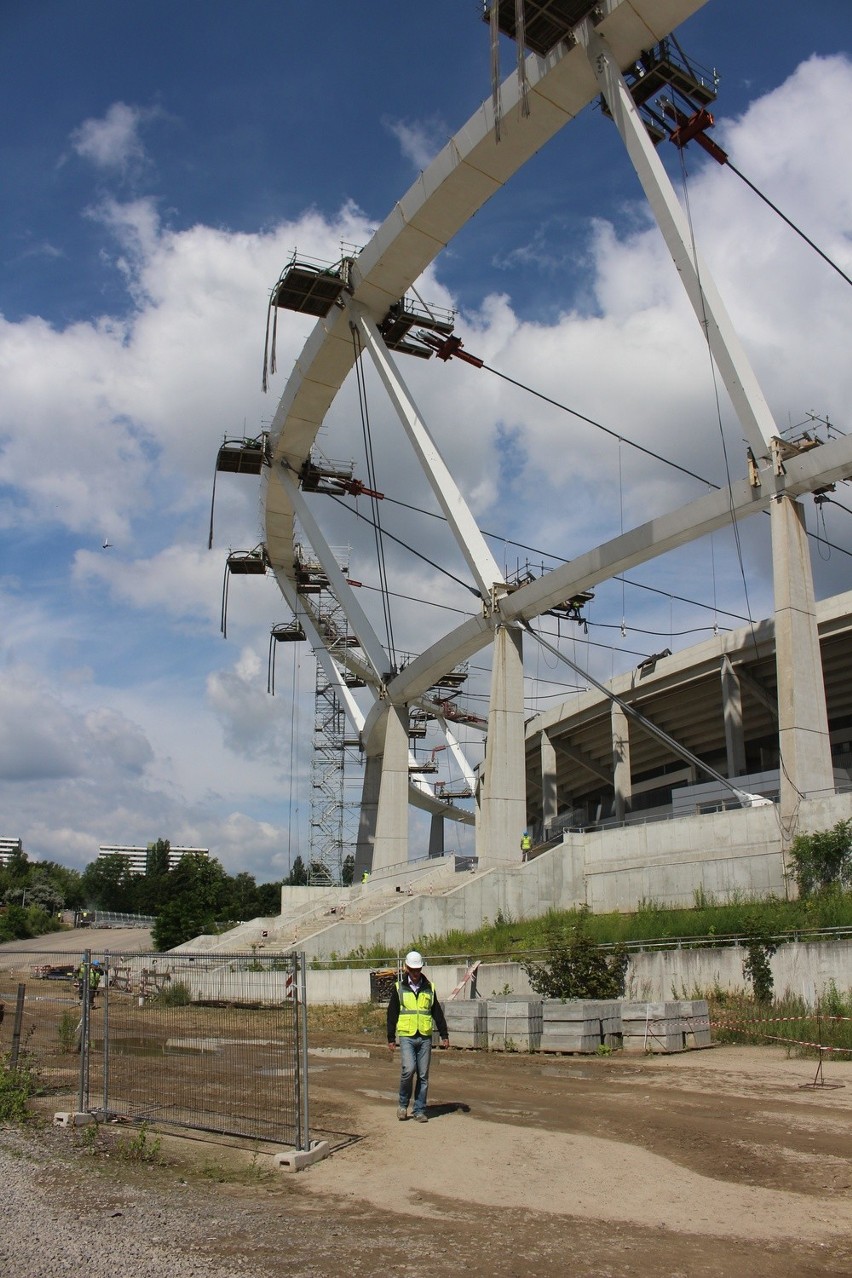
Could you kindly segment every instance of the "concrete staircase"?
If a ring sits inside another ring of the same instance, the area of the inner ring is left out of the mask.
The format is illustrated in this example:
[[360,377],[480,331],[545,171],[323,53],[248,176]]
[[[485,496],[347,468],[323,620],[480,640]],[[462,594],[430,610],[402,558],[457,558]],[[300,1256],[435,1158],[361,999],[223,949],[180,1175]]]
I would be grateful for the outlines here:
[[[456,872],[453,858],[447,858],[438,864],[432,863],[420,870],[413,866],[402,875],[391,874],[348,888],[308,889],[312,897],[303,904],[289,902],[278,917],[254,919],[217,936],[200,936],[177,947],[174,952],[223,954],[249,951],[282,952],[299,949],[314,957],[348,953],[360,945],[368,946],[382,940],[389,931],[409,937],[402,944],[405,949],[419,931],[412,931],[413,917],[421,911],[418,902],[438,903],[494,873],[488,870]],[[300,889],[293,889],[289,894],[292,898]]]

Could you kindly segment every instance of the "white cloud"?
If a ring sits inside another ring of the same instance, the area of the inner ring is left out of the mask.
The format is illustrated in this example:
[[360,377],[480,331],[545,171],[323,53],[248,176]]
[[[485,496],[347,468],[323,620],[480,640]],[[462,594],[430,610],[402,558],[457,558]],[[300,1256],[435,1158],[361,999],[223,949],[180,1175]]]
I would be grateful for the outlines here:
[[120,101],[112,104],[102,118],[88,118],[71,134],[72,147],[76,154],[92,163],[96,168],[109,172],[126,172],[130,165],[137,165],[146,159],[146,152],[140,136],[140,127],[154,112],[137,108]]
[[[254,434],[268,422],[312,320],[287,314],[279,324],[279,371],[268,399],[259,392],[266,298],[294,244],[315,258],[336,259],[340,241],[365,243],[371,222],[352,204],[327,217],[313,210],[254,235],[202,225],[172,230],[149,196],[121,201],[110,195],[96,207],[104,252],[125,272],[127,311],[60,328],[39,317],[0,322],[0,477],[4,499],[3,660],[4,734],[0,744],[0,792],[9,834],[20,833],[31,855],[86,862],[102,842],[144,842],[159,836],[208,847],[228,868],[285,871],[286,846],[305,829],[306,811],[294,818],[287,795],[308,795],[314,664],[306,648],[279,672],[277,697],[265,693],[268,626],[287,614],[273,581],[232,581],[227,645],[217,635],[225,546],[248,550],[263,536],[258,484],[245,476],[218,477],[215,552],[205,551],[215,453],[224,435]],[[697,495],[701,486],[628,447],[631,439],[720,483],[725,477],[707,348],[658,233],[638,205],[620,231],[602,218],[587,229],[583,305],[569,301],[552,322],[522,320],[507,294],[490,293],[457,323],[466,348],[515,379],[611,428],[624,444],[493,376],[456,362],[402,363],[402,371],[458,483],[482,524],[508,538],[492,552],[508,568],[540,558],[507,540],[572,558],[630,525]],[[730,173],[701,161],[689,186],[698,239],[782,427],[811,407],[845,426],[852,381],[846,341],[849,302],[845,285]],[[852,229],[852,177],[845,161],[852,94],[852,66],[839,58],[805,62],[787,84],[717,131],[733,160],[849,270]],[[387,502],[380,506],[383,525],[434,561],[431,566],[388,544],[397,643],[411,650],[462,619],[417,601],[474,609],[470,594],[439,571],[471,578],[444,526]],[[380,488],[391,498],[436,509],[374,375],[367,373]],[[720,600],[742,606],[735,552],[721,537],[638,575],[707,599],[716,573]],[[358,597],[383,635],[371,528],[325,498],[316,505],[331,544],[351,547],[351,575],[366,584]],[[138,160],[143,114],[128,107],[83,126],[74,145],[106,174]],[[365,480],[355,394],[346,386],[319,441],[329,457],[354,458]],[[674,606],[626,594],[629,623],[659,630],[683,626]],[[747,575],[756,608],[767,606],[765,528],[745,537]],[[434,148],[438,123],[389,125],[409,158],[420,167]],[[722,393],[721,414],[734,474],[745,464],[740,430]],[[418,286],[426,300],[452,306],[441,260]],[[622,591],[616,586],[597,594],[595,620],[619,622]],[[837,589],[847,564],[815,560],[820,590]],[[843,545],[848,538],[837,510],[828,509],[829,533]],[[590,657],[607,677],[616,658],[603,648]],[[662,647],[652,634],[631,644]]]
[[402,119],[394,120],[386,117],[383,121],[384,126],[397,140],[403,157],[419,170],[424,170],[446,143],[451,131],[447,129],[445,122],[437,115],[424,119],[411,121]]

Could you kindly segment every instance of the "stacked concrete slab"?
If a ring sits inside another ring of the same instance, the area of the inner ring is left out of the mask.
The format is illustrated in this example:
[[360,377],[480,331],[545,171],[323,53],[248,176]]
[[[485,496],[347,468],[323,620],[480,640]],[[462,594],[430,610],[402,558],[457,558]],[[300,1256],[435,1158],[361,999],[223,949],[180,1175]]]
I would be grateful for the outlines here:
[[709,1009],[707,1000],[679,1000],[679,1006],[683,1022],[684,1048],[698,1048],[710,1046],[712,1042],[712,1037],[709,1014]]
[[487,1039],[490,1050],[529,1051],[538,1050],[541,1044],[542,1032],[542,1003],[540,999],[525,999],[508,996],[499,996],[487,1000]]
[[488,1002],[478,999],[466,999],[464,1000],[449,1000],[443,1004],[451,1046],[461,1048],[487,1049],[488,1045]]
[[574,1000],[544,999],[542,1007],[542,1033],[540,1047],[542,1051],[565,1052],[594,1052],[600,1047],[604,1046],[616,1049],[622,1046],[622,1027],[621,1002],[614,1000]]
[[452,1047],[532,1052],[593,1053],[602,1047],[629,1049],[654,1053],[672,1053],[711,1045],[712,1037],[706,1000],[624,1002],[617,1000],[589,1000],[529,999],[516,996],[498,996],[488,999],[448,1000],[444,1005]]
[[668,1001],[628,1002],[623,1003],[624,1048],[652,1053],[669,1053],[683,1051],[686,1046],[685,1023],[681,1000]]

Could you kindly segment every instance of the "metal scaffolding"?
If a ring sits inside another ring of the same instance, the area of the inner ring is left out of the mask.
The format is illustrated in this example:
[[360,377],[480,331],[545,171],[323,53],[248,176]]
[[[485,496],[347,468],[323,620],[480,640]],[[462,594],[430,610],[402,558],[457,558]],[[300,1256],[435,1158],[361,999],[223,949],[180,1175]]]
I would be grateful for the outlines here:
[[[340,884],[343,880],[346,858],[355,854],[361,782],[360,773],[360,741],[348,722],[335,685],[328,677],[321,663],[317,660],[316,669],[311,786],[309,884],[319,886]],[[330,591],[323,589],[314,602],[328,651],[333,659],[336,652],[353,646],[344,611]],[[338,666],[344,682],[349,686],[358,686],[349,672]],[[341,563],[344,572],[348,571],[348,556],[345,564]]]

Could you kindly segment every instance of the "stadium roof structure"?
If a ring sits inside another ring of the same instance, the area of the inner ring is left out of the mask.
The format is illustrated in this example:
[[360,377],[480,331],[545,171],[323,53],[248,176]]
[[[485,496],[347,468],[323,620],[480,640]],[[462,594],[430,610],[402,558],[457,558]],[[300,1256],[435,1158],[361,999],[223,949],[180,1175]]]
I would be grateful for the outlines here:
[[[767,774],[767,793],[777,798],[779,758],[775,624],[771,617],[673,654],[669,653],[614,679],[608,688],[708,764],[731,779]],[[692,765],[665,748],[659,739],[631,725],[625,744],[624,727],[613,715],[611,698],[592,689],[528,721],[526,732],[527,809],[543,838],[569,827],[604,825],[616,821],[670,816],[687,808],[671,801],[704,780]],[[852,591],[821,601],[816,609],[835,778],[841,780],[852,759],[852,671],[848,659],[852,622]],[[622,762],[626,744],[627,768],[621,787],[616,777],[616,762]],[[692,810],[702,807],[697,798]]]

